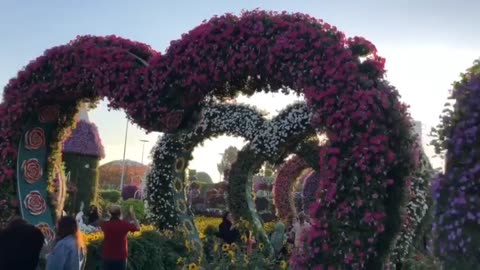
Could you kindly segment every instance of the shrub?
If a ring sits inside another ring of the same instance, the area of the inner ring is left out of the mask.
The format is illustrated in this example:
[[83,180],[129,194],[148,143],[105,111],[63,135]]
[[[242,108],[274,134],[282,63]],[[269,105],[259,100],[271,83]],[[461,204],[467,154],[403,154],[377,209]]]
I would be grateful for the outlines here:
[[[169,238],[156,231],[149,231],[147,230],[137,234],[129,235],[128,239],[129,243],[129,249],[128,270],[135,270],[139,269],[146,270],[164,270],[176,269],[177,263],[177,259],[187,255],[186,249],[184,246],[184,241],[176,238]],[[99,239],[88,242],[88,247],[87,264],[86,269],[93,270],[98,270],[103,269],[101,257],[101,247],[103,240],[103,236]]]
[[121,193],[117,190],[101,190],[99,194],[102,199],[108,203],[118,203],[121,197]]
[[141,221],[144,220],[145,216],[145,207],[143,201],[135,199],[132,198],[122,202],[121,204],[123,213],[127,213],[128,212],[130,207],[133,207],[133,209],[135,213],[137,219]]

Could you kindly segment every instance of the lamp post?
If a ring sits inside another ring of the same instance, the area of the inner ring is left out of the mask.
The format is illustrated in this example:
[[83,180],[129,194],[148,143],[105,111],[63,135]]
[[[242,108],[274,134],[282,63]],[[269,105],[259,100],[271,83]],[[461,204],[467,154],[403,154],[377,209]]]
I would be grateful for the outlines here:
[[150,141],[143,139],[139,141],[143,143],[142,146],[142,153],[141,162],[143,165],[144,159],[144,151],[145,143]]
[[[223,181],[222,180],[222,176],[223,172],[219,172],[219,182]],[[222,156],[222,158],[220,162],[222,165],[223,161],[223,153],[218,153],[218,155]]]
[[124,184],[125,173],[126,165],[125,154],[126,156],[126,148],[127,140],[128,130],[129,122],[128,118],[127,118],[125,134],[124,145],[123,158],[122,171],[120,185],[120,192],[123,188]]

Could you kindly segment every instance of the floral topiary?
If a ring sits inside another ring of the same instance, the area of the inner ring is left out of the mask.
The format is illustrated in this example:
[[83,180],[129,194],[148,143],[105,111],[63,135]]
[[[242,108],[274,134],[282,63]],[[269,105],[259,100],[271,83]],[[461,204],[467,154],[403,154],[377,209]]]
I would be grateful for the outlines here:
[[320,177],[319,173],[313,171],[311,172],[305,176],[303,183],[303,188],[302,193],[303,203],[304,209],[308,211],[310,207],[315,200],[316,196],[315,196],[319,186],[320,181]]
[[63,148],[63,153],[71,153],[89,156],[98,157],[102,160],[105,156],[105,152],[98,131],[97,126],[93,123],[88,122],[84,120],[79,120],[76,125],[72,130],[72,132],[69,137],[65,140]]
[[445,172],[439,175],[433,184],[433,196],[435,205],[434,212],[435,219],[434,223],[435,245],[435,252],[444,263],[446,269],[473,269],[480,265],[480,259],[478,251],[480,247],[480,185],[478,181],[480,174],[480,165],[478,157],[478,139],[480,135],[479,122],[480,109],[478,105],[480,101],[480,60],[477,60],[474,65],[461,75],[460,81],[454,83],[450,99],[454,102],[453,107],[447,102],[441,124],[434,130],[437,137],[433,142],[436,148],[437,153],[445,152]]
[[293,185],[296,181],[299,175],[305,170],[309,168],[308,164],[304,160],[297,156],[295,156],[290,159],[285,162],[285,163],[280,169],[275,180],[273,192],[274,192],[274,202],[277,212],[278,216],[289,224],[293,221],[292,220],[296,215],[296,211],[295,204],[292,192],[293,188]]
[[[79,103],[83,101],[95,102],[99,98],[108,97],[111,108],[123,108],[130,119],[148,131],[174,132],[191,126],[203,101],[222,100],[233,97],[240,92],[249,94],[262,90],[269,92],[291,89],[303,94],[314,115],[310,124],[316,130],[326,129],[330,145],[319,151],[318,159],[324,192],[317,193],[317,198],[323,201],[312,210],[313,232],[308,242],[316,256],[294,258],[294,263],[307,267],[331,267],[381,269],[400,228],[400,203],[405,191],[405,180],[414,174],[418,166],[411,131],[412,125],[405,105],[399,102],[398,92],[384,80],[384,59],[378,56],[374,45],[363,38],[347,38],[333,26],[304,14],[275,13],[255,10],[237,16],[230,14],[214,17],[171,43],[164,56],[155,52],[148,46],[115,37],[80,37],[66,45],[53,48],[28,65],[5,87],[3,103],[0,107],[0,195],[0,200],[7,199],[9,208],[19,201],[16,194],[15,182],[22,171],[17,160],[18,145],[23,139],[27,121],[41,114],[45,105],[59,106],[52,132],[47,144],[50,150],[39,167],[49,171],[61,160],[61,142],[71,125]],[[360,207],[356,205],[359,189],[367,203]],[[357,229],[351,231],[333,230],[339,222],[349,225],[343,229]],[[264,149],[271,154],[277,145],[273,144]],[[339,208],[343,213],[340,217],[334,212]],[[228,189],[239,190],[238,184]],[[43,183],[53,178],[42,178]]]

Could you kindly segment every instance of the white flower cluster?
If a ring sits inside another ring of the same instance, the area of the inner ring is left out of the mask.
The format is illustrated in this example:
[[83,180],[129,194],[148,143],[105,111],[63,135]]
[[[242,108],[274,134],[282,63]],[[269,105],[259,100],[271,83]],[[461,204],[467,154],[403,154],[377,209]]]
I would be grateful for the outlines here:
[[410,184],[409,191],[411,193],[406,207],[406,220],[402,225],[400,233],[396,241],[392,255],[393,262],[401,262],[406,258],[416,236],[416,228],[420,225],[428,210],[428,206],[427,199],[431,174],[431,165],[423,152],[422,154],[420,171],[412,180]]
[[149,218],[162,228],[173,228],[178,225],[178,219],[175,207],[173,182],[174,178],[174,166],[176,156],[183,148],[181,143],[177,142],[174,136],[166,135],[159,138],[159,142],[157,144],[152,150],[153,163],[154,165],[147,177],[147,183],[146,188],[147,192],[147,196],[146,196],[150,211]]
[[305,103],[297,103],[286,108],[277,116],[269,122],[265,122],[265,128],[257,131],[257,135],[251,142],[249,146],[256,154],[261,154],[267,157],[275,157],[279,154],[280,148],[286,142],[293,137],[303,134],[310,128],[310,121],[311,113]]

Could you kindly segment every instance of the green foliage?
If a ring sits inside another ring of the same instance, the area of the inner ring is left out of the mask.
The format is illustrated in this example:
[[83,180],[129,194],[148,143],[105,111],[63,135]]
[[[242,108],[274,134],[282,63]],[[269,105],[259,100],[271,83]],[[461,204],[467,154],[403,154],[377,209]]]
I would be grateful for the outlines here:
[[[417,254],[411,256],[406,259],[403,265],[402,269],[411,270],[440,270],[441,268],[438,262],[434,257],[429,255],[425,255],[421,253],[417,253]],[[444,269],[448,269],[450,268],[446,268]]]
[[120,200],[121,196],[121,192],[117,190],[100,190],[99,194],[100,196],[105,202],[110,203],[116,203]]
[[208,173],[204,172],[197,172],[195,176],[197,181],[200,182],[204,183],[211,184],[213,183],[212,179]]
[[[128,236],[129,246],[128,270],[167,270],[176,269],[177,262],[177,258],[182,257],[187,255],[183,240],[174,238],[170,239],[155,231],[145,231],[139,237]],[[87,264],[86,269],[93,270],[98,270],[103,269],[101,255],[102,240],[98,240],[90,243],[88,247]]]
[[99,158],[97,157],[83,155],[70,153],[64,153],[63,158],[65,166],[65,171],[66,173],[70,172],[70,182],[76,186],[77,191],[69,195],[65,208],[68,213],[76,213],[79,209],[81,202],[84,202],[85,206],[87,206],[96,202],[98,187],[98,172]]
[[145,216],[145,207],[143,201],[132,198],[122,202],[121,205],[123,213],[127,213],[132,206],[135,213],[137,219],[141,221],[144,220]]

